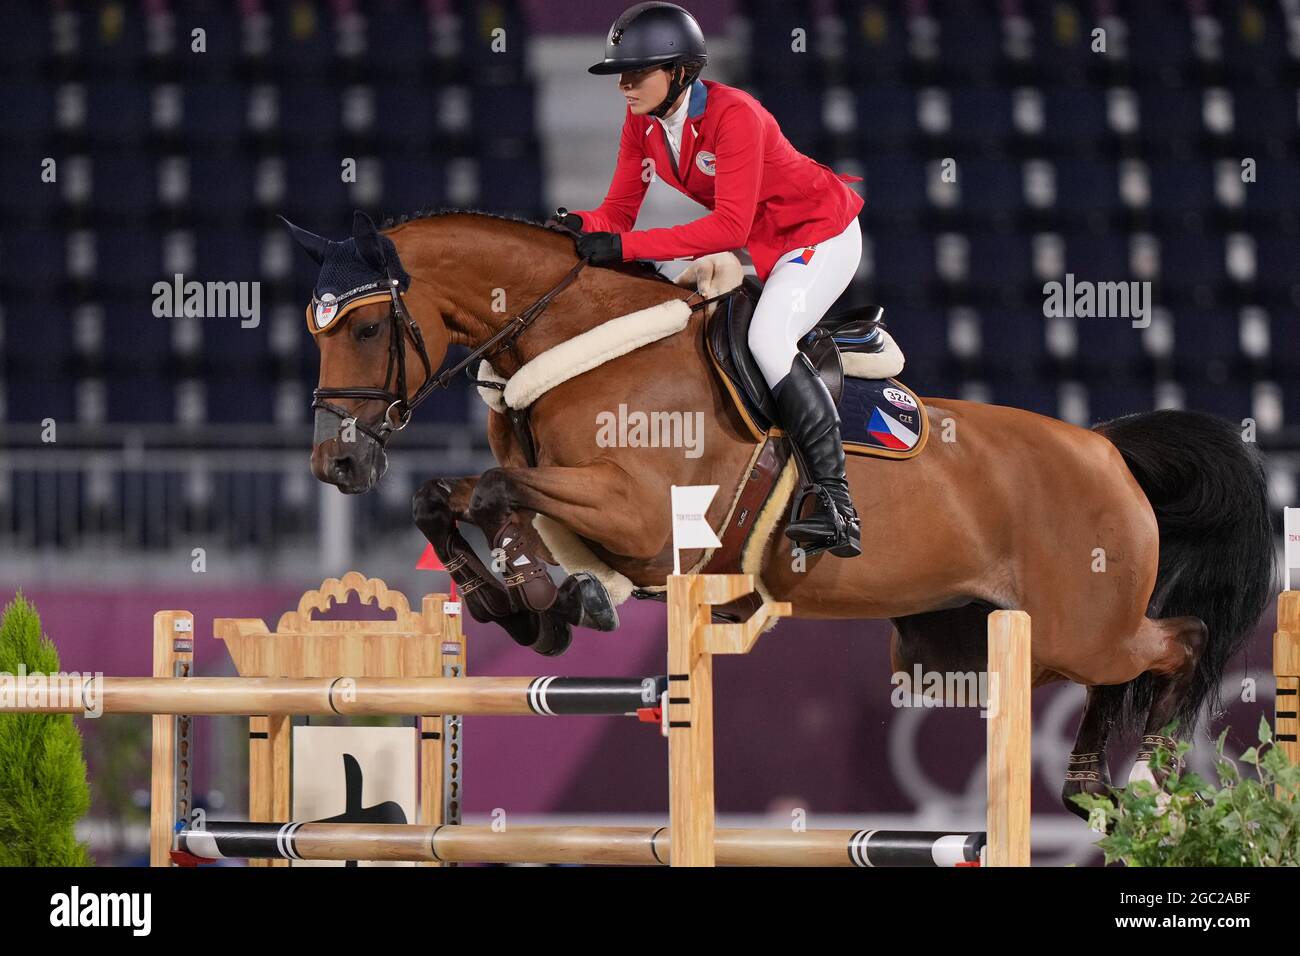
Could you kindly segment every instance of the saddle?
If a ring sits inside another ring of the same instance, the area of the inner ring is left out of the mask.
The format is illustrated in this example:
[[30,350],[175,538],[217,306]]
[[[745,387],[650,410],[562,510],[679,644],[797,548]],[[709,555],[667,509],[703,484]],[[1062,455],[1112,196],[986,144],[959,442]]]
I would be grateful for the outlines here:
[[[777,421],[775,402],[748,345],[749,328],[762,286],[751,275],[713,311],[705,331],[710,353],[724,383],[758,435],[767,433]],[[865,305],[824,318],[800,340],[798,348],[806,355],[826,385],[838,409],[844,392],[843,352],[877,352],[883,346],[883,337],[867,342],[877,328],[884,328],[882,306]]]

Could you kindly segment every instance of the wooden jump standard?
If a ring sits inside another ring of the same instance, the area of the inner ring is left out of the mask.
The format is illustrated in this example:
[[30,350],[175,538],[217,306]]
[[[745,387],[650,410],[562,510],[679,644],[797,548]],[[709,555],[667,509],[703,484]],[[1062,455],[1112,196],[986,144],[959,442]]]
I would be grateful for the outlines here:
[[1300,764],[1300,678],[1300,590],[1288,590],[1280,595],[1278,605],[1278,626],[1274,636],[1274,670],[1276,681],[1275,722],[1274,731],[1277,742],[1292,763]]

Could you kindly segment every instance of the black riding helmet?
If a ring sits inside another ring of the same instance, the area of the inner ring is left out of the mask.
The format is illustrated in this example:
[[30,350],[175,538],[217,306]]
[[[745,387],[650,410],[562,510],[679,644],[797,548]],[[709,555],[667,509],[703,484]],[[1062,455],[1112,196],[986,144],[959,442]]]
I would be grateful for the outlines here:
[[630,7],[614,21],[607,38],[604,60],[590,67],[588,72],[600,75],[610,75],[662,65],[673,72],[666,99],[649,113],[656,116],[664,115],[685,88],[695,81],[707,60],[707,50],[702,32],[695,18],[686,10],[675,4],[653,0]]

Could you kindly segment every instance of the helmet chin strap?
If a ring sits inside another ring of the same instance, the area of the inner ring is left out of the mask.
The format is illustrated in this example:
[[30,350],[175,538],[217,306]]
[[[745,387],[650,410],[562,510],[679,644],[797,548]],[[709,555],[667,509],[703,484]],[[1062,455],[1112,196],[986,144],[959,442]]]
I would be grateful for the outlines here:
[[650,111],[650,115],[663,119],[672,108],[683,91],[691,85],[699,74],[699,70],[690,70],[684,65],[677,65],[672,70],[669,88],[666,97],[657,107]]

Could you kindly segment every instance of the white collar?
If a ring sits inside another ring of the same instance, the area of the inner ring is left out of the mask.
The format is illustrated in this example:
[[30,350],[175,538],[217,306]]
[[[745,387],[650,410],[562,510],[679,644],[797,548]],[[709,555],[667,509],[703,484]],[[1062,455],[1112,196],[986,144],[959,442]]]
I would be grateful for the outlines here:
[[672,112],[665,117],[660,118],[660,122],[667,128],[676,131],[682,129],[690,101],[690,90],[688,89],[683,97],[680,105]]

